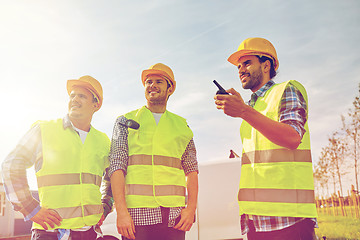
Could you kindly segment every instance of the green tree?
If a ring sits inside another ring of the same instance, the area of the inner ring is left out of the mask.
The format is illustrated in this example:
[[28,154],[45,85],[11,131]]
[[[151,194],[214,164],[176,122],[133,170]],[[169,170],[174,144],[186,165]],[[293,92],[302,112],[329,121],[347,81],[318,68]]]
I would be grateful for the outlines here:
[[328,140],[328,145],[322,149],[320,160],[323,160],[329,174],[329,178],[331,176],[333,180],[334,187],[334,191],[336,194],[336,183],[338,183],[340,189],[341,195],[343,195],[342,182],[342,176],[346,175],[347,173],[345,161],[346,157],[346,152],[347,144],[341,136],[339,136],[339,132],[335,132]]
[[[330,196],[329,191],[329,180],[332,174],[330,167],[330,161],[327,156],[326,151],[327,150],[323,148],[320,156],[318,161],[317,162],[314,167],[314,177],[315,185],[317,185],[320,193],[320,189],[322,189],[323,190],[321,196]],[[326,193],[323,191],[326,190]]]
[[346,132],[349,144],[349,148],[347,150],[348,154],[353,158],[353,164],[354,168],[355,180],[356,189],[359,190],[359,176],[358,178],[359,170],[359,163],[360,141],[360,88],[360,84],[359,82],[358,96],[355,97],[352,108],[349,109],[348,114],[348,119],[343,116],[341,116],[343,125],[342,129],[345,133]]

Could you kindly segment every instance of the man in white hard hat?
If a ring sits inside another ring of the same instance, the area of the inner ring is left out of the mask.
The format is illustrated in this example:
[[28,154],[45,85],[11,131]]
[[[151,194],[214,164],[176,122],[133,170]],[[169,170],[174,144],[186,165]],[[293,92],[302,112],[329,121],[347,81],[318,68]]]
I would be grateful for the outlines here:
[[[99,82],[91,76],[83,76],[78,79],[67,81],[67,90],[70,97],[68,107],[68,113],[64,118],[48,121],[37,121],[21,140],[14,150],[8,155],[2,165],[4,185],[7,196],[16,211],[20,211],[24,215],[25,219],[33,221],[32,239],[92,239],[96,239],[98,234],[95,230],[96,226],[101,224],[104,218],[104,210],[110,211],[108,204],[102,205],[100,186],[105,168],[108,164],[108,156],[110,145],[110,140],[105,134],[95,129],[91,124],[93,114],[100,109],[103,101],[103,91]],[[26,169],[31,167],[35,166],[40,202],[33,198],[30,192],[26,176]]]
[[[117,118],[114,128],[109,158],[110,162],[109,174],[117,213],[117,229],[124,239],[146,240],[153,239],[162,239],[185,240],[185,231],[189,231],[194,221],[197,202],[198,186],[198,166],[196,158],[196,151],[193,139],[193,135],[184,118],[170,112],[166,108],[169,96],[175,92],[176,84],[172,70],[167,66],[161,63],[157,63],[142,72],[142,82],[145,88],[146,105]],[[140,125],[134,128],[129,127],[128,120],[136,121]],[[188,193],[187,205],[185,202],[186,189]]]
[[314,197],[314,190],[310,142],[308,124],[308,102],[305,88],[297,81],[292,80],[277,84],[272,80],[275,76],[279,63],[275,49],[269,41],[263,38],[250,38],[243,41],[236,52],[229,57],[228,61],[237,67],[242,85],[244,89],[250,89],[253,93],[249,102],[245,103],[240,94],[232,88],[226,91],[229,94],[217,94],[214,98],[217,109],[232,117],[243,119],[240,130],[241,139],[243,144],[241,173],[238,200],[241,218],[241,229],[243,234],[247,233],[248,240],[259,239],[315,239],[314,230],[317,215]]

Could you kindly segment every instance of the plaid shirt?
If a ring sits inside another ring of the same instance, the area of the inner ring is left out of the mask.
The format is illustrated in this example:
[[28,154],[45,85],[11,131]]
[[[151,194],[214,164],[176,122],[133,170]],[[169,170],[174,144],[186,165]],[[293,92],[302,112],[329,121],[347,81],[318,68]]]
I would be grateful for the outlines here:
[[[128,156],[128,129],[119,123],[125,124],[126,120],[127,120],[124,116],[120,116],[116,121],[114,126],[113,135],[111,143],[111,147],[109,156],[110,166],[108,173],[110,177],[114,171],[122,170],[126,175],[128,163],[129,154]],[[161,207],[156,208],[128,208],[129,213],[133,220],[135,225],[152,225],[162,223]],[[185,151],[182,156],[181,161],[182,167],[186,175],[191,172],[198,172],[198,165],[196,155],[196,150],[193,139],[191,139],[187,146]],[[175,224],[175,219],[180,216],[182,207],[170,207],[168,227],[173,227]]]
[[[24,219],[27,221],[37,214],[41,207],[36,199],[33,198],[29,189],[26,173],[26,169],[34,165],[36,173],[42,168],[43,157],[40,124],[35,124],[21,139],[15,149],[7,156],[2,165],[2,172],[6,195],[8,199],[11,203],[15,211],[19,211],[24,215]],[[73,129],[73,126],[67,114],[63,119],[63,125],[64,129],[69,128]],[[110,211],[109,207],[105,204],[103,204],[105,214]],[[108,199],[109,203],[112,197],[103,195],[103,199]]]
[[[281,101],[279,115],[279,121],[287,124],[294,128],[299,134],[302,139],[305,132],[304,126],[307,120],[307,104],[299,90],[290,83],[286,88],[283,94]],[[298,222],[304,219],[300,217],[287,217],[265,216],[252,215],[251,217],[253,220],[256,231],[260,232],[271,231],[279,230],[293,225]],[[270,80],[263,86],[257,91],[251,95],[251,98],[248,102],[248,106],[254,107],[256,101],[258,97],[263,97],[267,91],[274,85],[275,85],[274,81]],[[243,214],[240,221],[242,234],[246,234],[249,230],[248,223],[250,216],[245,214]],[[317,222],[316,218],[311,219],[314,221],[317,228]]]

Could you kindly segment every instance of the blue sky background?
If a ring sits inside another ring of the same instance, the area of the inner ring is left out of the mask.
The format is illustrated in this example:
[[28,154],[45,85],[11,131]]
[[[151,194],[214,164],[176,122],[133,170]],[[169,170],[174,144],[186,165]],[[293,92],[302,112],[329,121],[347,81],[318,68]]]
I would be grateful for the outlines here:
[[[102,1],[86,0],[71,1],[67,0],[9,1],[1,0],[0,17],[1,26],[0,58],[2,101],[0,163],[13,148],[35,120],[63,117],[67,112],[68,97],[65,86],[68,79],[76,79],[83,75],[90,75],[101,81],[104,91],[104,101],[102,109],[93,116],[93,127],[103,131],[111,138],[113,125],[116,117],[145,104],[144,90],[140,80],[141,71],[158,62],[165,63],[173,69],[177,83],[176,91],[169,100],[167,109],[186,118],[193,131],[199,162],[209,161],[227,157],[231,148],[240,155],[241,147],[239,132],[241,120],[228,117],[216,109],[213,99],[216,89],[211,80],[216,79],[227,89],[233,87],[247,100],[252,92],[242,89],[236,67],[227,62],[228,56],[236,50],[241,41],[249,37],[263,37],[269,39],[277,50],[280,65],[276,83],[292,79],[300,81],[307,88],[309,100],[309,122],[314,161],[317,161],[322,147],[326,146],[328,136],[341,126],[340,115],[346,113],[357,93],[360,76],[359,46],[360,38],[360,1],[355,0],[337,1],[332,0],[306,1],[272,0],[265,1],[239,0],[172,0],[135,1],[115,0]],[[33,179],[29,185],[35,186]]]

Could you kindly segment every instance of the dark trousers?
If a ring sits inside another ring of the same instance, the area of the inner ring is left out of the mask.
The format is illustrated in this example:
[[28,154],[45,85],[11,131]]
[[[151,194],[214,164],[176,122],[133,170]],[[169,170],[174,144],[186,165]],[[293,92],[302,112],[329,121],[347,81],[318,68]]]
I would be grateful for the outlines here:
[[[136,232],[135,234],[136,240],[185,240],[185,232],[183,231],[177,230],[171,227],[168,227],[169,212],[169,208],[161,208],[162,218],[162,223],[153,225],[143,226],[135,226],[135,230]],[[122,237],[123,240],[129,240],[128,238]]]
[[[71,231],[70,235],[72,240],[95,240],[97,237],[97,235],[92,226],[89,230],[85,231]],[[37,229],[33,229],[32,232],[31,240],[57,240],[58,238],[58,233],[56,232],[47,232],[43,230]]]
[[284,229],[268,232],[255,232],[255,228],[253,222],[254,221],[249,221],[249,226],[250,230],[247,235],[248,240],[261,240],[265,239],[270,240],[285,240],[283,239],[290,240],[315,240],[316,238],[314,228],[314,222],[309,219],[305,219],[291,226]]

